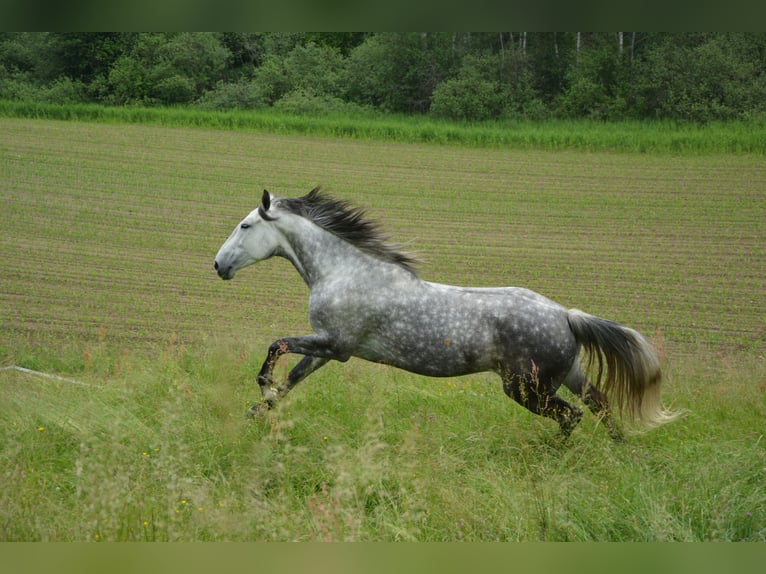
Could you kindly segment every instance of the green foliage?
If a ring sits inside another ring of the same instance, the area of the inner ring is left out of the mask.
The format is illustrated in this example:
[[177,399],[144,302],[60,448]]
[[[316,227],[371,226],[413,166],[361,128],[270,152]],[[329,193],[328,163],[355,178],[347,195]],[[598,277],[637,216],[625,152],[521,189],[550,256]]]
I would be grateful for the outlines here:
[[480,121],[502,116],[504,109],[504,98],[497,84],[486,80],[463,77],[444,81],[434,91],[431,107],[431,111],[435,117],[443,117],[451,119]]
[[433,93],[430,111],[432,115],[456,120],[481,121],[500,118],[527,119],[544,119],[545,113],[539,109],[543,104],[537,97],[532,83],[530,59],[515,50],[508,54],[486,52],[480,55],[467,54],[462,58],[460,69],[455,77],[447,79],[438,84]]
[[466,56],[463,60],[462,65],[457,77],[445,80],[438,84],[433,92],[431,106],[431,113],[437,117],[444,117],[449,119],[479,121],[505,116],[507,97],[496,73],[492,73],[492,69],[498,69],[499,57],[489,55],[484,58]]
[[6,77],[17,78],[35,74],[39,59],[44,50],[45,39],[43,35],[32,33],[21,33],[11,34],[7,33],[0,37],[0,71],[2,80]]
[[110,90],[107,101],[119,104],[129,104],[142,102],[145,98],[145,94],[146,72],[142,64],[137,60],[128,56],[123,56],[116,61],[109,74],[108,83]]
[[449,76],[456,63],[455,53],[451,50],[450,34],[397,33],[393,34],[380,34],[370,37],[350,54],[345,82],[347,97],[360,104],[378,107],[386,112],[421,113],[428,111],[433,90],[444,79]]
[[629,80],[629,64],[625,50],[621,55],[607,39],[598,36],[589,40],[595,45],[577,56],[575,65],[569,69],[565,75],[565,88],[555,102],[560,116],[572,118],[582,117],[601,120],[626,117],[626,103],[621,91]]
[[113,63],[121,54],[130,49],[135,39],[135,35],[131,33],[50,33],[44,36],[45,46],[42,52],[43,61],[39,62],[39,71],[43,77],[54,80],[61,77],[65,77],[88,84],[98,78],[106,76]]
[[[137,123],[169,126],[243,130],[272,133],[290,133],[415,143],[431,143],[485,148],[599,150],[663,153],[705,153],[728,152],[766,154],[766,132],[762,117],[746,122],[713,122],[703,125],[686,122],[658,121],[595,122],[584,120],[550,120],[541,122],[546,113],[542,103],[536,100],[525,103],[521,114],[531,119],[466,123],[436,119],[429,116],[410,116],[382,114],[371,107],[361,106],[331,97],[299,92],[289,94],[273,108],[267,107],[257,86],[250,82],[241,82],[235,87],[225,83],[201,99],[197,108],[121,107],[76,104],[62,105],[46,103],[45,90],[32,88],[27,84],[7,84],[11,88],[22,87],[30,92],[26,102],[0,100],[0,117],[40,118],[118,123]],[[215,111],[225,104],[234,111]],[[238,109],[252,106],[259,109]]]
[[118,59],[110,71],[107,84],[110,90],[109,98],[113,103],[124,104],[146,103],[175,104],[189,104],[202,95],[205,90],[213,88],[222,77],[230,53],[220,43],[216,35],[207,33],[163,34],[140,34],[136,40],[131,53]]
[[256,81],[243,79],[237,82],[229,82],[219,81],[214,88],[205,92],[197,101],[195,105],[200,108],[211,110],[250,109],[262,108],[268,106],[268,101]]
[[656,117],[670,117],[701,122],[714,120],[745,119],[754,114],[762,114],[766,109],[766,70],[763,65],[766,54],[766,42],[762,37],[745,34],[725,34],[706,37],[700,41],[678,46],[671,37],[667,37],[652,48],[638,65],[639,72],[636,89],[640,113],[647,116],[654,113]]
[[286,94],[274,104],[274,110],[292,115],[314,117],[331,116],[335,118],[364,117],[372,118],[379,116],[374,109],[356,104],[328,94],[317,94],[312,91],[306,91],[302,89],[297,89]]
[[291,92],[299,92],[323,96],[336,97],[340,92],[339,75],[343,58],[335,48],[323,47],[311,44],[297,46],[284,56],[274,55],[268,56],[255,73],[254,81],[261,87],[264,99],[272,105]]
[[82,83],[74,81],[67,77],[63,77],[47,85],[43,86],[35,85],[23,80],[11,79],[0,83],[0,99],[33,103],[43,103],[61,105],[70,105],[82,101],[86,88]]
[[199,104],[208,109],[254,108],[273,106],[289,94],[305,94],[372,108],[386,113],[417,114],[468,121],[509,118],[678,119],[700,122],[716,120],[750,120],[766,113],[766,35],[759,33],[656,34],[652,33],[436,33],[7,33],[0,37],[0,95],[19,100],[70,102],[72,94],[48,89],[65,81],[77,86],[76,101],[124,105],[160,105]]
[[609,106],[612,101],[606,92],[603,85],[589,78],[581,76],[573,79],[566,91],[558,100],[558,108],[562,116],[573,118],[583,117],[600,120],[609,119]]

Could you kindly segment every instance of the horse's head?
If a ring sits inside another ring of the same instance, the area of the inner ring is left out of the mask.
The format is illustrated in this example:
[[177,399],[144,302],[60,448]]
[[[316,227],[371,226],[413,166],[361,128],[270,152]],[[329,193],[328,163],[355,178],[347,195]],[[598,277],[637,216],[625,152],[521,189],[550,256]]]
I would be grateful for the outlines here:
[[261,205],[242,220],[219,250],[215,258],[214,266],[221,278],[225,280],[232,279],[238,270],[249,265],[272,256],[279,245],[279,234],[273,225],[274,217],[268,214],[271,207],[271,197],[268,191],[264,190]]

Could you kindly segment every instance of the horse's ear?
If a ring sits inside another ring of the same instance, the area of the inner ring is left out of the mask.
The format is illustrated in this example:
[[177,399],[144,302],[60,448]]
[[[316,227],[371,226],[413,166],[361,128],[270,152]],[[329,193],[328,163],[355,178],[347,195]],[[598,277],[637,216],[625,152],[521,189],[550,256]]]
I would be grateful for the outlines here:
[[264,221],[274,221],[275,218],[267,214],[268,209],[269,210],[271,202],[271,197],[269,192],[264,189],[261,202],[262,204],[258,209],[259,214]]
[[262,197],[262,205],[265,211],[268,211],[270,207],[271,197],[269,192],[265,189],[264,189]]

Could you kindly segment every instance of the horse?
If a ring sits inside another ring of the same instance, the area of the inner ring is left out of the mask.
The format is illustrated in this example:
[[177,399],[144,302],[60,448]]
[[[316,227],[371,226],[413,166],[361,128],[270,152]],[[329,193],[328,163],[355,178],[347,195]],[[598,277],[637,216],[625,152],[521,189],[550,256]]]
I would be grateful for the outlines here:
[[[451,377],[480,372],[493,372],[500,376],[505,394],[533,413],[555,420],[565,440],[582,418],[584,411],[555,394],[562,385],[577,396],[603,421],[611,436],[618,440],[624,435],[612,415],[609,400],[616,402],[622,415],[644,428],[652,428],[673,420],[678,414],[663,408],[661,401],[661,369],[657,351],[639,332],[618,323],[565,307],[529,289],[518,287],[483,288],[451,286],[420,279],[414,258],[389,241],[378,222],[369,218],[364,209],[333,197],[317,187],[303,197],[277,198],[264,189],[260,204],[239,223],[215,256],[214,267],[221,279],[231,280],[241,268],[276,255],[290,261],[309,288],[309,318],[314,334],[279,338],[270,346],[257,378],[262,398],[245,413],[252,418],[272,408],[301,381],[331,360],[346,362],[351,356],[432,377]],[[275,386],[273,374],[277,360],[287,352],[303,355],[280,386]],[[593,383],[586,376],[580,361],[587,359],[585,371],[596,371]]]

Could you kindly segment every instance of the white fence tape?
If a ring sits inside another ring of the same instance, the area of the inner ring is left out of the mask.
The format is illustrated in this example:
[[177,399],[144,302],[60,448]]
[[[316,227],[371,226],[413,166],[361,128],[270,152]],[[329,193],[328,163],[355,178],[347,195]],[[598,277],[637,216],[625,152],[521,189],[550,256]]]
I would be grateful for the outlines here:
[[76,380],[60,376],[53,374],[33,370],[15,365],[0,368],[0,371],[13,370],[32,375],[37,376],[81,386],[90,387],[96,386]]

